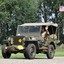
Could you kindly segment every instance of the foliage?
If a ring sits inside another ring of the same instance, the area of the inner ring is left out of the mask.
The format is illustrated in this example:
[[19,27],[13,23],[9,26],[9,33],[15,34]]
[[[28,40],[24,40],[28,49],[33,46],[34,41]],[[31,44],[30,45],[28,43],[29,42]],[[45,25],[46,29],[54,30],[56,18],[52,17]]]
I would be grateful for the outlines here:
[[[37,15],[38,1],[36,0],[0,0],[0,24],[1,28],[0,32],[2,35],[3,37],[1,37],[0,35],[0,38],[3,38],[4,36],[8,36],[12,34],[8,33],[11,32],[8,30],[11,30],[13,35],[15,35],[17,25],[20,24],[30,22],[34,22],[38,21]],[[4,25],[5,25],[5,26],[4,27]],[[3,31],[3,32],[2,33],[2,31]],[[3,34],[4,34],[5,35],[3,35]]]

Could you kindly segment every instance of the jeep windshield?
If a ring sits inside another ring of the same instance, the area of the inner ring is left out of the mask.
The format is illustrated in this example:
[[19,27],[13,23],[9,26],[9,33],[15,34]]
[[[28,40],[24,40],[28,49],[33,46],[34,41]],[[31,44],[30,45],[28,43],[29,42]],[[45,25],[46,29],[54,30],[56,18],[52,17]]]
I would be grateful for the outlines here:
[[39,32],[40,31],[40,27],[38,26],[18,26],[17,33],[23,33],[34,32]]
[[38,26],[30,26],[29,31],[30,32],[39,32],[40,31],[40,27]]
[[29,27],[27,26],[18,26],[18,30],[17,28],[18,33],[22,33],[25,32],[23,33],[28,32]]

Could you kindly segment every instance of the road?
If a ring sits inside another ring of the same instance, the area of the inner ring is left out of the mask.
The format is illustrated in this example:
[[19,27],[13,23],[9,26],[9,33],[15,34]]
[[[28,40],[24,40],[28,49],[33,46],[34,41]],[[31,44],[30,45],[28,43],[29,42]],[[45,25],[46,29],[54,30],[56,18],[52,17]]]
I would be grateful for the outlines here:
[[2,59],[4,58],[0,59],[0,64],[64,64],[64,57],[55,57],[52,59],[42,58],[30,59],[32,60],[22,58],[20,59]]

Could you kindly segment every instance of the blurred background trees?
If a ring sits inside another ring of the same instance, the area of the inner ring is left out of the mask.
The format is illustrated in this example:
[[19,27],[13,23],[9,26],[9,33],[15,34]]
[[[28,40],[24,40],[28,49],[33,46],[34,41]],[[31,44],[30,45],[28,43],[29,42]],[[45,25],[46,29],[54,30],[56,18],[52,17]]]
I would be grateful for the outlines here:
[[[1,41],[5,38],[7,37],[5,36],[14,35],[16,34],[16,29],[18,24],[21,24],[29,22],[51,22],[58,23],[61,29],[59,29],[61,34],[63,34],[64,22],[64,13],[60,12],[59,11],[59,7],[62,5],[64,5],[64,0],[0,0],[0,41]],[[63,37],[62,35],[61,37]]]

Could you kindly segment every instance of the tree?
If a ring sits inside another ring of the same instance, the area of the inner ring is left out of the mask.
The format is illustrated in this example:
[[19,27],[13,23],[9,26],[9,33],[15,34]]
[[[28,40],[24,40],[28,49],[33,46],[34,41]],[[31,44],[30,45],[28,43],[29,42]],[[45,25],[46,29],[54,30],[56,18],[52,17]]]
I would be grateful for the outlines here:
[[[16,28],[18,24],[20,24],[30,22],[34,22],[38,21],[37,14],[38,4],[38,0],[0,0],[0,21],[1,29],[0,27],[1,31],[1,34],[3,37],[8,36],[10,35],[9,30],[16,31]],[[14,36],[14,34],[16,33],[12,32]]]

